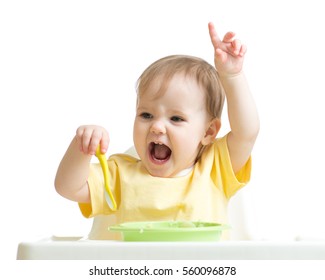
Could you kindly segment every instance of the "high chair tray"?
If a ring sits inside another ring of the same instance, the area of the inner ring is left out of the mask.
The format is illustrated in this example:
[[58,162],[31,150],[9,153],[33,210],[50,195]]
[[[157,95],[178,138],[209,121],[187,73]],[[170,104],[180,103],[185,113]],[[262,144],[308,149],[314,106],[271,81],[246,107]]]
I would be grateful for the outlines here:
[[204,260],[212,259],[243,260],[281,260],[288,259],[292,260],[297,259],[305,260],[310,259],[320,259],[325,260],[325,241],[232,241],[210,242],[130,242],[99,240],[90,240],[80,237],[52,237],[34,241],[22,242],[18,245],[17,260],[84,260],[118,260],[135,259],[144,260],[148,259],[157,260],[168,259],[195,260],[199,259]]

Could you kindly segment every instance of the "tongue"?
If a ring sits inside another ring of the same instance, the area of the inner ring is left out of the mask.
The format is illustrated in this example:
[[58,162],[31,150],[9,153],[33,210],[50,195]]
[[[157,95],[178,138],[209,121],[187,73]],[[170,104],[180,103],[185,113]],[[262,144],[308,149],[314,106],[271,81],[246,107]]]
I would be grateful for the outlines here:
[[163,145],[155,144],[154,147],[154,151],[153,153],[155,158],[161,160],[166,159],[170,154],[170,150],[167,146]]

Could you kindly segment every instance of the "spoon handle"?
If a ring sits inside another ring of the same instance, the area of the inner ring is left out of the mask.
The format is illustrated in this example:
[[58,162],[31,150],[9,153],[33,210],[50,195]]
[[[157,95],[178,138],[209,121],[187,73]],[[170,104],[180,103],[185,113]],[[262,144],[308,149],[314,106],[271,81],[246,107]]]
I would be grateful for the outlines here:
[[109,186],[109,174],[107,160],[105,154],[102,154],[100,150],[100,145],[99,145],[96,150],[96,154],[95,154],[99,161],[103,172],[104,177],[105,189],[105,197],[108,204],[111,210],[116,211],[117,209],[117,205]]

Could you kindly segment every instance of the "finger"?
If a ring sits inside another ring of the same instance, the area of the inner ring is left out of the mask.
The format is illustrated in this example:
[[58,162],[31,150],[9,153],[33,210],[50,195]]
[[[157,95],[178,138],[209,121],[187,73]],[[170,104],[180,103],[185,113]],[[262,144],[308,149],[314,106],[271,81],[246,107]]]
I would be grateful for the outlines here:
[[233,32],[228,32],[224,35],[223,42],[227,43],[231,43],[233,41],[236,34]]
[[93,130],[89,143],[88,149],[88,153],[91,155],[95,155],[97,147],[98,147],[102,138],[102,132],[97,130]]
[[242,45],[239,53],[240,56],[244,56],[246,54],[247,50],[247,46],[246,45]]
[[209,33],[211,41],[215,49],[216,48],[217,48],[221,41],[218,35],[212,22],[209,22],[208,26],[209,30]]
[[83,153],[87,154],[91,154],[89,150],[90,144],[92,137],[92,130],[86,129],[84,129],[81,140],[82,150]]
[[79,150],[82,152],[83,152],[83,139],[84,127],[79,127],[76,132],[76,138],[78,145]]
[[108,149],[109,141],[110,141],[108,133],[103,133],[103,135],[100,141],[101,151],[101,153],[106,153]]
[[233,49],[233,53],[236,55],[237,55],[241,52],[240,51],[242,45],[240,40],[236,39],[234,40],[233,40],[231,44]]

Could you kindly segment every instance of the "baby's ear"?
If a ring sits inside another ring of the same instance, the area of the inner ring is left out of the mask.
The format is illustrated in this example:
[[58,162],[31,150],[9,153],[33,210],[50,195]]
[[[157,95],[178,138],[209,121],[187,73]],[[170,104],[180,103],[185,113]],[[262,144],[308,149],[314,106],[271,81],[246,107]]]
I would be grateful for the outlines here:
[[201,143],[204,147],[212,142],[213,142],[217,135],[221,127],[221,123],[220,119],[216,118],[217,119],[214,119],[210,122],[208,127],[207,128],[206,133],[202,140],[201,139]]

